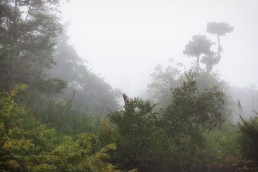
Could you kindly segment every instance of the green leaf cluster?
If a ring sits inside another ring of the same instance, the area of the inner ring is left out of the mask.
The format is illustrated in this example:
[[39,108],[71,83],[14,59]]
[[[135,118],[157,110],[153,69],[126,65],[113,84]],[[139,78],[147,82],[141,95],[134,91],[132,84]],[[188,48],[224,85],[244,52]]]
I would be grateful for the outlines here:
[[223,120],[221,110],[223,105],[223,93],[215,88],[206,89],[206,90],[198,92],[195,73],[191,73],[185,74],[183,85],[174,89],[172,99],[167,108],[158,112],[154,110],[154,106],[150,102],[139,99],[131,99],[124,105],[124,110],[113,113],[110,115],[111,121],[115,123],[119,134],[117,140],[116,138],[117,150],[112,156],[112,161],[116,164],[120,165],[121,168],[131,169],[136,168],[140,171],[170,171],[174,170],[179,171],[193,168],[192,166],[200,160],[199,150],[204,147],[207,142],[206,135],[213,129],[220,126]]
[[13,99],[18,90],[19,90],[26,86],[21,85],[6,93],[2,93],[0,97],[0,117],[1,121],[0,126],[0,170],[3,171],[76,171],[114,171],[117,169],[111,164],[105,161],[110,158],[109,152],[116,149],[116,144],[101,145],[98,135],[87,133],[82,133],[78,135],[66,136],[60,133],[44,124],[38,122],[32,114],[28,112],[25,108],[16,104]]

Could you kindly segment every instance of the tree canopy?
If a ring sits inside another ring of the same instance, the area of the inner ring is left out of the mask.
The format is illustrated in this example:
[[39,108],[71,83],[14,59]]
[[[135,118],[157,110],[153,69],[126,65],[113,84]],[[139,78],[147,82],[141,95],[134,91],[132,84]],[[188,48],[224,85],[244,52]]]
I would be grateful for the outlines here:
[[228,24],[229,23],[221,22],[209,22],[207,25],[207,29],[206,29],[208,33],[215,34],[220,36],[224,36],[225,34],[230,33],[233,31],[233,27]]
[[210,41],[206,36],[202,35],[195,35],[191,38],[193,39],[185,46],[185,50],[182,52],[189,57],[196,57],[196,71],[198,74],[199,70],[200,66],[199,68],[200,55],[204,54],[205,55],[210,55],[212,54],[211,49],[212,44],[213,46],[213,42]]

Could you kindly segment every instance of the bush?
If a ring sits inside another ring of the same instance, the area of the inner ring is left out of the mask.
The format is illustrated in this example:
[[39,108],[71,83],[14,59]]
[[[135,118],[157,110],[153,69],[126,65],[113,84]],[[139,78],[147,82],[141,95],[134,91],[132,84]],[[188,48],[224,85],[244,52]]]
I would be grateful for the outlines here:
[[[240,134],[239,140],[240,146],[241,155],[245,158],[251,160],[252,160],[258,163],[258,116],[251,117],[250,119],[246,120],[241,116],[240,115],[241,121],[243,123],[238,123],[238,130]],[[256,114],[257,116],[257,113]]]

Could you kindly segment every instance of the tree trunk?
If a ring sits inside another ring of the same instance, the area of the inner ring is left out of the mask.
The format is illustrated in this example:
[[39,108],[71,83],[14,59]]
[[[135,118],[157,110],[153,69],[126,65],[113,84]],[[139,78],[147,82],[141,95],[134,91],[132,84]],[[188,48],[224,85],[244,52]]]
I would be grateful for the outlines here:
[[218,52],[219,56],[222,50],[220,43],[220,37],[221,36],[217,35],[218,41]]
[[200,56],[201,55],[197,56],[196,67],[196,72],[198,75],[199,71],[199,62]]

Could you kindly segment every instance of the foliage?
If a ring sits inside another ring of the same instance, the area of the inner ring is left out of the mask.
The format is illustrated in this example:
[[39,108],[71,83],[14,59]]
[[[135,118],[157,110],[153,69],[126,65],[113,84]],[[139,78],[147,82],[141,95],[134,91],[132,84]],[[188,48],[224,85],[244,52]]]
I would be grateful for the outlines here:
[[0,116],[1,120],[0,127],[0,134],[1,138],[0,143],[0,170],[15,171],[95,171],[115,171],[115,167],[111,164],[105,162],[109,157],[109,151],[117,149],[116,148],[115,144],[112,144],[101,146],[98,136],[87,133],[81,134],[76,137],[74,136],[63,136],[55,131],[55,129],[47,127],[47,126],[36,121],[32,114],[31,114],[24,108],[16,104],[13,100],[13,98],[18,91],[26,86],[21,85],[16,87],[11,91],[0,96]]
[[170,131],[171,131],[171,135],[175,131],[180,130],[188,132],[193,132],[192,138],[196,140],[196,134],[200,134],[207,129],[211,129],[218,126],[222,123],[223,118],[222,117],[221,109],[223,106],[224,101],[223,100],[223,93],[217,90],[217,88],[208,88],[202,91],[203,92],[198,92],[197,85],[195,79],[195,73],[189,73],[185,75],[185,80],[182,87],[176,88],[173,93],[173,100],[165,111],[164,117],[167,122],[172,124]]
[[[195,35],[185,47],[184,54],[191,57],[196,57],[196,74],[189,72],[180,78],[181,71],[178,66],[157,67],[152,75],[153,81],[148,87],[153,100],[160,103],[158,107],[138,98],[129,99],[122,110],[114,112],[118,107],[117,97],[120,92],[114,89],[99,76],[90,71],[71,45],[68,44],[68,36],[64,33],[60,34],[62,29],[57,19],[59,0],[38,1],[16,0],[0,0],[0,154],[0,171],[78,171],[107,172],[118,171],[116,166],[126,170],[135,171],[249,171],[257,171],[258,141],[257,116],[246,120],[241,117],[241,122],[231,128],[232,124],[227,116],[232,113],[230,97],[226,93],[227,85],[211,72],[214,65],[218,64],[221,57],[220,37],[234,30],[228,23],[208,23],[207,32],[218,35],[218,53],[211,50],[213,42],[203,35]],[[97,116],[112,112],[109,119],[102,117],[97,120],[91,117],[90,112]],[[206,71],[199,70],[200,61],[206,65]],[[26,108],[20,104],[27,105],[30,109]],[[164,108],[158,111],[157,108]]]
[[37,113],[35,116],[38,120],[42,122],[47,124],[48,126],[56,128],[57,131],[66,135],[74,135],[86,132],[93,132],[94,130],[94,123],[96,123],[96,118],[98,117],[94,117],[86,110],[82,111],[79,107],[75,105],[73,98],[65,102],[55,102],[54,100],[50,101],[39,109],[38,108]]
[[207,25],[207,32],[212,34],[216,34],[222,36],[223,36],[227,33],[229,33],[233,31],[233,27],[228,24],[229,23],[221,22],[209,22]]
[[202,35],[195,35],[192,37],[192,41],[188,41],[190,42],[185,46],[185,50],[182,52],[186,55],[190,57],[195,57],[197,58],[196,63],[196,71],[198,74],[200,66],[199,65],[200,57],[202,54],[210,56],[212,55],[211,47],[213,44],[206,36]]
[[209,73],[212,71],[214,65],[218,64],[221,58],[220,55],[218,55],[214,52],[211,51],[209,54],[207,54],[204,56],[203,57],[201,60],[201,64],[202,63],[206,65],[206,72]]
[[[238,123],[238,128],[240,135],[239,139],[240,143],[240,148],[241,154],[244,158],[252,160],[256,162],[257,164],[258,160],[258,116],[251,117],[250,119],[246,120],[241,116],[240,115],[241,121],[241,123]],[[257,116],[257,113],[256,114]]]
[[115,141],[117,144],[117,151],[112,156],[112,162],[119,165],[124,168],[129,169],[136,168],[142,171],[170,171],[174,170],[179,171],[188,169],[201,158],[198,155],[198,151],[206,145],[206,134],[214,128],[220,126],[223,120],[221,111],[223,104],[223,93],[219,91],[215,88],[211,88],[198,92],[195,76],[192,72],[185,75],[183,85],[174,89],[172,99],[169,105],[159,113],[154,112],[154,106],[148,102],[138,99],[132,99],[127,102],[124,107],[124,110],[113,113],[110,115],[111,121],[115,123],[119,134]]
[[[154,72],[151,76],[152,77],[152,81],[148,86],[148,92],[152,101],[155,101],[153,102],[158,103],[158,107],[165,108],[163,107],[167,106],[170,101],[172,97],[172,90],[178,86],[179,86],[181,82],[180,78],[181,72],[180,68],[179,68],[181,64],[177,64],[176,66],[172,66],[174,65],[172,64],[163,69],[163,66],[161,65],[157,65]],[[173,62],[172,59],[171,62]]]
[[106,171],[108,172],[115,171],[115,169],[113,165],[103,162],[104,159],[109,159],[109,154],[107,153],[111,150],[115,150],[116,148],[115,144],[110,144],[103,147],[100,147],[99,141],[97,136],[92,134],[82,134],[78,136],[76,140],[69,136],[64,137],[61,144],[55,148],[54,153],[53,151],[54,154],[59,156],[60,158],[58,164],[58,171],[89,171],[93,172],[98,171]]
[[202,54],[206,54],[210,53],[210,49],[212,44],[213,44],[206,36],[202,35],[195,35],[192,37],[192,41],[188,41],[190,42],[185,46],[185,49],[183,53],[190,57],[192,56],[197,57],[201,55]]
[[220,61],[220,59],[221,53],[223,49],[222,48],[220,44],[220,36],[224,36],[225,34],[230,33],[233,31],[233,27],[228,24],[229,23],[220,22],[216,23],[218,22],[211,22],[207,24],[207,26],[206,31],[211,34],[216,34],[218,39],[218,51],[216,56],[217,56]]
[[189,72],[191,73],[185,74],[183,86],[176,88],[173,92],[173,98],[170,103],[168,107],[163,111],[162,127],[164,129],[166,137],[170,138],[171,150],[171,154],[172,162],[174,162],[176,169],[180,171],[188,169],[194,169],[194,165],[201,165],[198,163],[202,158],[198,155],[199,150],[205,148],[207,145],[207,140],[206,135],[213,129],[220,126],[223,123],[222,110],[224,102],[223,97],[223,93],[219,91],[216,87],[212,87],[202,90],[198,90],[196,79],[196,74]]
[[28,89],[20,93],[16,100],[21,103],[31,107],[37,108],[37,101],[42,99],[41,96],[46,95],[52,95],[61,91],[65,86],[65,82],[55,78],[49,78],[44,74],[44,70],[51,67],[54,63],[53,58],[53,54],[55,47],[53,39],[61,30],[61,25],[58,23],[57,18],[59,0],[47,1],[40,0],[36,1],[14,0],[2,0],[0,3],[0,68],[0,89],[6,91],[7,91],[17,84],[24,84],[28,85]]
[[117,125],[117,129],[119,134],[116,141],[117,147],[117,151],[112,154],[112,162],[113,162],[126,169],[132,169],[137,167],[141,171],[153,171],[162,170],[161,166],[164,165],[162,161],[164,158],[165,152],[163,152],[162,141],[163,140],[162,135],[161,128],[158,127],[159,118],[157,113],[153,112],[154,107],[148,102],[136,98],[134,99],[130,99],[126,104],[123,111],[120,111],[110,114],[111,121]]
[[[25,86],[21,85],[16,87],[8,93],[1,96],[1,109],[4,111],[1,111],[1,140],[1,169],[4,169],[14,171],[19,171],[22,169],[27,169],[30,165],[36,159],[35,157],[32,161],[28,160],[27,154],[31,154],[31,158],[37,155],[42,149],[46,150],[50,150],[52,146],[51,146],[50,142],[51,140],[53,145],[55,138],[50,136],[55,136],[54,130],[47,128],[43,125],[38,124],[26,110],[22,107],[13,102],[13,98],[19,89]],[[45,158],[42,158],[42,163],[44,163]]]
[[61,79],[67,82],[67,88],[63,90],[63,92],[57,96],[63,100],[69,100],[73,95],[73,101],[75,105],[82,110],[86,107],[88,111],[95,115],[101,115],[109,113],[114,111],[119,108],[118,103],[118,97],[119,91],[113,89],[109,84],[105,82],[103,78],[97,75],[90,71],[86,65],[86,62],[80,57],[78,55],[73,47],[68,43],[69,39],[65,31],[57,37],[57,44],[55,52],[54,57],[56,64],[52,69],[45,72],[52,77]]
[[[207,28],[206,30],[207,32],[212,34],[216,34],[218,38],[218,48],[217,52],[212,51],[211,48],[214,43],[205,36],[203,35],[194,35],[191,41],[185,46],[185,50],[182,52],[186,55],[191,57],[192,56],[197,58],[196,63],[196,72],[199,73],[200,65],[199,66],[199,61],[200,61],[206,65],[206,72],[209,73],[211,72],[214,65],[218,64],[221,58],[222,46],[221,48],[220,41],[220,36],[224,36],[227,33],[229,33],[233,31],[233,27],[229,26],[229,24],[225,23],[220,23],[212,22],[207,24]],[[203,55],[202,59],[201,55]]]

